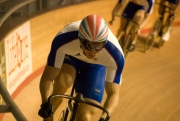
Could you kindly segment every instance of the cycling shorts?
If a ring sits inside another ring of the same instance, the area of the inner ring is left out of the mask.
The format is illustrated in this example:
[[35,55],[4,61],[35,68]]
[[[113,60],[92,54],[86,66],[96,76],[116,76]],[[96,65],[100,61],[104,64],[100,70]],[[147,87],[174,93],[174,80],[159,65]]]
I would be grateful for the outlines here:
[[168,2],[174,4],[178,4],[178,0],[167,0]]
[[145,7],[134,3],[130,1],[123,12],[122,16],[129,19],[133,19],[134,16],[137,11],[141,9],[144,10],[145,10]]
[[75,87],[76,92],[84,94],[83,95],[83,97],[92,99],[98,101],[100,104],[103,98],[105,84],[106,68],[107,67],[97,64],[95,64],[87,63],[83,61],[77,59],[71,56],[67,55],[65,55],[64,61],[63,63],[69,64],[73,66],[76,70],[76,74]]

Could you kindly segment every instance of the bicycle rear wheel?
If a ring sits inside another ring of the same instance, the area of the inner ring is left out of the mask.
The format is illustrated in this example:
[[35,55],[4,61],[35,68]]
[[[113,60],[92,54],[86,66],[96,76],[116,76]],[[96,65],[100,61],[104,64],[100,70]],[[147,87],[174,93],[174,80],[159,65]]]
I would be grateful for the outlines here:
[[158,46],[159,44],[159,48],[160,48],[164,45],[165,41],[162,39],[160,39]]

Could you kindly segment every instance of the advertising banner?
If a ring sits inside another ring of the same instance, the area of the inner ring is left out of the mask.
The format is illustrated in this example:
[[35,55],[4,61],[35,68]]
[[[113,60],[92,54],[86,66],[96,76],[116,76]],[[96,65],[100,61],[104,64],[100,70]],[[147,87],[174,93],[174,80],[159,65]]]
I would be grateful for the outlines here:
[[7,89],[11,95],[17,88],[32,72],[32,60],[31,49],[31,45],[30,22],[27,22],[15,30],[5,38],[5,46],[6,62],[6,66],[7,84]]

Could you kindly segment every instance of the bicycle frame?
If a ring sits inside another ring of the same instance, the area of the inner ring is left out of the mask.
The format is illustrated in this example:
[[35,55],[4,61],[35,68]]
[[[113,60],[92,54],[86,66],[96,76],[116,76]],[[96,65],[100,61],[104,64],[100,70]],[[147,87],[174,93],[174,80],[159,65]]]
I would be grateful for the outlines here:
[[[115,19],[114,20],[115,16],[118,17],[120,17],[125,19],[127,20],[127,24],[126,22],[125,26],[121,32],[118,37],[119,44],[120,44],[123,50],[125,58],[126,58],[129,51],[128,49],[128,45],[130,45],[133,40],[131,40],[133,35],[132,29],[133,25],[139,26],[138,27],[138,29],[140,25],[136,22],[132,20],[127,18],[120,15],[116,15],[114,16],[113,16],[111,21],[110,22],[111,25]],[[129,26],[130,28],[128,31]]]
[[[70,121],[74,121],[75,119],[78,107],[80,104],[80,103],[84,103],[95,107],[98,108],[106,113],[107,115],[105,120],[108,121],[110,118],[110,113],[101,106],[96,104],[89,101],[84,100],[83,95],[80,93],[76,93],[76,96],[73,96],[75,89],[75,85],[74,83],[71,91],[71,94],[69,95],[63,95],[65,94],[59,95],[51,95],[48,99],[48,103],[50,103],[50,100],[55,97],[57,97],[69,99],[68,103],[68,107],[66,109],[64,119],[63,121],[67,121],[67,120],[69,113],[69,109],[71,113]],[[72,100],[74,100],[73,106],[72,104]]]
[[[169,20],[170,20],[170,18],[172,17],[172,14],[175,14],[173,9],[170,7],[160,3],[158,3],[156,2],[156,4],[158,4],[159,6],[162,6],[164,8],[162,9],[162,13],[160,13],[162,15],[163,25],[167,25],[167,23],[171,22]],[[168,15],[167,18],[165,19],[165,16],[164,16],[165,13],[168,13]],[[173,16],[174,16],[174,15]]]
[[[168,19],[170,19],[171,15],[170,12],[173,11],[170,7],[164,5],[159,3],[155,3],[164,7],[162,10],[162,13],[168,13],[168,15],[166,19],[165,20],[165,16],[164,15],[159,17],[158,18],[155,23],[148,36],[145,44],[145,52],[148,52],[153,46],[156,40],[160,37],[162,37],[163,34],[166,33],[168,26],[169,26]],[[162,39],[160,39],[159,42],[159,48],[163,45],[165,41]],[[168,11],[166,10],[168,7]]]

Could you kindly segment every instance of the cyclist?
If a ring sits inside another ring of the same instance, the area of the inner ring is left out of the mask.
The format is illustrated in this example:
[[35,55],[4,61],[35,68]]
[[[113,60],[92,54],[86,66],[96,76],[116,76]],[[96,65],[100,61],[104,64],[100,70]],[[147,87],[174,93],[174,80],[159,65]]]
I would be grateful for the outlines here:
[[122,13],[122,15],[120,27],[119,31],[121,32],[124,28],[127,22],[127,18],[134,21],[135,22],[141,26],[134,25],[133,28],[133,41],[131,45],[130,44],[128,48],[131,52],[132,51],[135,49],[135,46],[137,35],[139,31],[147,22],[149,18],[151,13],[152,13],[154,2],[154,0],[128,0],[128,3],[126,7],[125,8],[123,7],[124,5],[127,1],[125,0],[118,0],[118,1],[112,12],[112,21],[114,18],[114,16],[118,14],[119,10],[120,10],[124,9]]
[[[103,98],[104,91],[104,87],[107,94],[107,98],[105,102],[104,107],[111,115],[117,106],[119,101],[119,92],[120,88],[122,71],[124,66],[124,56],[121,48],[116,38],[106,24],[104,19],[101,17],[95,14],[86,16],[82,21],[73,22],[67,25],[57,34],[52,43],[51,49],[49,55],[47,59],[47,64],[41,78],[40,83],[40,90],[42,101],[41,107],[38,114],[46,120],[53,120],[52,113],[52,106],[47,104],[47,100],[49,96],[50,92],[50,87],[54,86],[52,94],[64,94],[67,90],[72,84],[76,77],[75,88],[76,92],[82,93],[86,100],[88,100],[98,104],[100,104]],[[93,115],[97,110],[96,108],[85,104],[81,104],[78,109],[76,121],[90,121]],[[53,98],[52,103],[55,111],[61,103],[62,99],[57,98]],[[104,111],[99,121],[103,121],[106,115]]]
[[[169,27],[168,27],[166,32],[162,35],[162,39],[166,41],[168,41],[170,37],[170,32],[171,32],[175,17],[175,15],[179,9],[180,7],[179,8],[180,4],[179,6],[180,0],[161,0],[160,3],[171,8],[172,10],[170,12],[171,15],[169,16],[171,16],[169,20],[168,18],[169,22]],[[161,6],[160,5],[159,10],[160,17],[162,17],[166,14],[164,13],[162,13],[164,8],[165,7]]]

